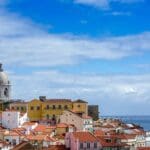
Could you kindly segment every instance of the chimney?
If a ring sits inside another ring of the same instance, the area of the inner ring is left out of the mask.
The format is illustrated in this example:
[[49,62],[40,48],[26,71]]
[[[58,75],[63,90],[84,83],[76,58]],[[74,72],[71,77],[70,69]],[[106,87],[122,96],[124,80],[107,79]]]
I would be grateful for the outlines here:
[[41,101],[45,101],[46,100],[46,96],[39,96],[39,100]]

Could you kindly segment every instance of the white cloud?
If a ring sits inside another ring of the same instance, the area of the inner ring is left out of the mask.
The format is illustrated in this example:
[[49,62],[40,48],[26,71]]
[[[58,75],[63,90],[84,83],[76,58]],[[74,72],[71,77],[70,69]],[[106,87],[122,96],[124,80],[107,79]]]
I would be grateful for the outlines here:
[[[0,12],[0,62],[11,66],[15,65],[24,67],[25,66],[44,66],[69,65],[92,59],[106,59],[108,60],[119,59],[130,56],[142,54],[150,51],[150,32],[141,33],[141,34],[118,37],[110,37],[103,39],[95,39],[78,37],[73,35],[55,35],[42,30],[40,27],[34,24],[29,20],[23,19],[19,16],[14,15],[4,12]],[[53,71],[40,72],[36,72],[20,75],[11,73],[10,76],[12,82],[13,98],[27,98],[25,99],[36,97],[40,95],[46,95],[50,97],[59,97],[84,98],[89,100],[90,103],[101,104],[101,101],[105,102],[121,104],[129,101],[142,104],[145,102],[149,103],[150,98],[149,94],[150,86],[149,84],[150,80],[149,75],[100,75],[83,74],[79,75],[74,75],[51,70]]]
[[135,3],[144,2],[144,0],[74,0],[75,3],[80,4],[92,6],[97,7],[103,9],[109,9],[111,4],[111,3],[115,3],[130,4]]
[[131,12],[121,12],[116,11],[109,13],[109,15],[118,16],[130,16],[131,14]]
[[[108,114],[108,112],[114,113],[124,112],[129,111],[133,104],[135,108],[138,106],[146,104],[148,105],[150,102],[150,94],[149,96],[150,86],[149,84],[150,80],[150,74],[144,75],[106,75],[94,74],[96,75],[90,74],[82,74],[78,75],[65,73],[55,70],[49,70],[43,72],[41,71],[35,72],[25,75],[11,74],[10,77],[12,82],[13,88],[12,86],[13,92],[13,97],[27,99],[27,100],[31,99],[40,95],[45,95],[50,98],[71,98],[73,99],[80,98],[88,100],[90,104],[97,104],[104,107],[103,114]],[[134,108],[127,113],[134,114]],[[119,109],[113,109],[113,107],[122,107]],[[140,113],[144,113],[145,109],[143,108]],[[126,110],[127,108],[128,106],[128,110]],[[111,105],[111,109],[110,106],[108,106]]]
[[108,9],[109,7],[109,1],[107,0],[75,0],[74,2],[78,4],[80,4],[92,6],[99,7],[104,9]]
[[65,35],[58,35],[52,34],[42,30],[40,27],[34,24],[28,20],[22,19],[18,16],[8,14],[1,11],[0,16],[0,61],[7,64],[11,65],[15,64],[27,66],[51,66],[71,64],[78,63],[91,59],[104,59],[108,60],[119,59],[126,57],[135,55],[142,54],[150,50],[150,42],[149,44],[150,36],[150,32],[140,33],[142,34],[133,35],[118,37],[110,37],[103,39],[98,39],[84,38],[75,36]]
[[[53,96],[57,97],[57,94],[62,94],[63,96],[74,97],[82,96],[85,97],[87,96],[95,98],[102,96],[109,95],[114,101],[115,103],[115,99],[121,98],[120,99],[120,101],[128,100],[128,99],[135,102],[140,102],[149,101],[150,103],[150,97],[148,93],[149,93],[150,87],[149,83],[150,81],[150,76],[149,74],[145,75],[111,75],[106,75],[96,74],[94,75],[89,73],[87,74],[82,74],[78,75],[65,73],[55,70],[49,70],[47,71],[40,71],[31,73],[27,75],[22,75],[12,74],[12,73],[9,75],[12,81],[12,83],[15,83],[15,89],[20,87],[25,88],[23,91],[19,90],[19,94],[17,91],[15,95],[15,96],[19,95],[23,98],[25,94],[26,96],[27,97],[31,97],[35,94],[37,96],[43,92],[47,95],[49,96]],[[35,89],[39,93],[33,93]],[[53,90],[53,93],[52,93],[48,90]],[[23,92],[27,93],[26,94],[22,93]]]

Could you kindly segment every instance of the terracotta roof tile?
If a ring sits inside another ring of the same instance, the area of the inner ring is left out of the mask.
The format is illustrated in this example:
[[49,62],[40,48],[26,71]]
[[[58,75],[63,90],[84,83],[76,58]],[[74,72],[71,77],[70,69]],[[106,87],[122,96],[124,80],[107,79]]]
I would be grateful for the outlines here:
[[73,135],[77,140],[78,138],[80,142],[97,142],[98,141],[94,135],[89,132],[73,132]]
[[138,150],[150,150],[150,147],[140,147],[138,148],[136,149]]
[[55,126],[58,128],[67,128],[68,126],[68,125],[64,123],[60,123]]
[[37,123],[35,122],[26,122],[21,126],[28,126],[35,125]]

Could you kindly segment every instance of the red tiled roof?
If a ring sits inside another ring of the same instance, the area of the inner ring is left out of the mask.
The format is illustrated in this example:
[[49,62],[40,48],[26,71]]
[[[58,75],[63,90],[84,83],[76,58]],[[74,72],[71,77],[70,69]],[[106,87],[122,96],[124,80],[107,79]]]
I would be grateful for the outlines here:
[[59,128],[67,128],[68,126],[68,125],[64,123],[60,123],[56,125],[58,129]]
[[96,130],[95,132],[94,130],[94,135],[97,136],[102,136],[106,135],[106,132],[102,130]]
[[25,137],[29,140],[33,140],[42,141],[45,139],[47,135],[28,135]]
[[7,131],[3,134],[6,136],[20,136],[20,134],[18,132],[14,131]]
[[150,150],[150,147],[140,147],[138,148],[136,149],[138,150]]
[[126,144],[118,143],[117,143],[111,138],[110,137],[111,141],[112,142],[106,142],[106,139],[103,137],[97,137],[97,138],[100,142],[103,148],[104,147],[121,147],[128,146]]
[[56,140],[47,135],[44,134],[40,135],[42,134],[38,135],[28,135],[25,137],[29,140],[35,141],[34,140],[40,141],[44,141],[55,142]]
[[11,130],[16,131],[25,131],[26,129],[22,127],[20,128],[14,128]]
[[66,150],[66,147],[63,145],[58,145],[54,146],[52,145],[48,148],[42,149],[45,150]]
[[35,125],[37,123],[35,122],[25,122],[25,124],[24,122],[22,126],[28,126]]
[[53,126],[43,125],[39,125],[33,130],[36,132],[45,132],[47,128],[48,129],[55,129],[56,127],[57,126]]
[[73,132],[73,136],[81,142],[97,142],[98,141],[94,135],[89,132]]
[[133,139],[137,136],[134,134],[125,134],[123,135],[125,139]]

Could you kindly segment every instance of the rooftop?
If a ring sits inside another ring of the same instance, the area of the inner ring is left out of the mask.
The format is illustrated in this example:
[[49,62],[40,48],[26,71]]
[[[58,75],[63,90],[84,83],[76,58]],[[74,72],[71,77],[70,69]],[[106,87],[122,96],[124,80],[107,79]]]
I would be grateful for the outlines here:
[[73,136],[81,142],[97,142],[98,141],[96,137],[92,134],[90,132],[86,132],[83,131],[79,132],[73,132]]

